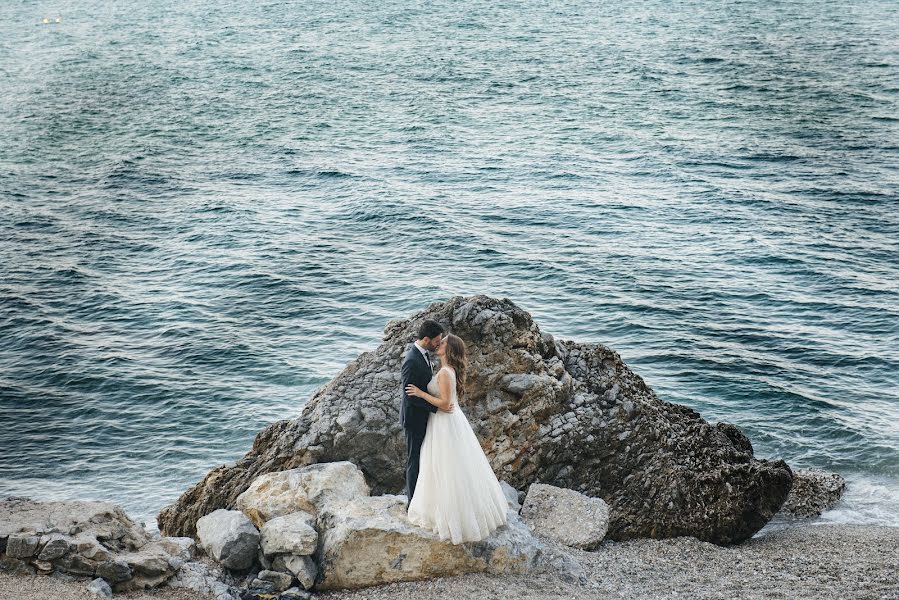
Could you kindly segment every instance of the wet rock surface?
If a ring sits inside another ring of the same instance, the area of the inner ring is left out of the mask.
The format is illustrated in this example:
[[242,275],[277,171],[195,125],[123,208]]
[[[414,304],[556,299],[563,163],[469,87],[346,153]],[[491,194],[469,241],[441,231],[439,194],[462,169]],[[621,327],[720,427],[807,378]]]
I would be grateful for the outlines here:
[[508,300],[477,296],[436,303],[411,318],[389,322],[382,343],[375,351],[363,353],[310,399],[299,418],[273,423],[258,434],[249,453],[234,465],[217,468],[158,515],[159,528],[167,535],[193,535],[198,518],[219,508],[234,507],[238,497],[259,475],[324,462],[348,460],[360,465],[375,494],[400,492],[403,486],[404,444],[398,416],[400,363],[422,320],[434,318],[467,342],[470,364],[468,390],[461,404],[498,476],[521,490],[535,481],[573,489],[604,500],[610,507],[609,538],[621,540],[643,537],[661,538],[687,535],[718,544],[732,544],[748,539],[778,511],[789,493],[793,475],[785,462],[754,459],[750,441],[734,425],[708,423],[694,410],[661,400],[612,350],[602,345],[559,340],[541,332],[528,314]]

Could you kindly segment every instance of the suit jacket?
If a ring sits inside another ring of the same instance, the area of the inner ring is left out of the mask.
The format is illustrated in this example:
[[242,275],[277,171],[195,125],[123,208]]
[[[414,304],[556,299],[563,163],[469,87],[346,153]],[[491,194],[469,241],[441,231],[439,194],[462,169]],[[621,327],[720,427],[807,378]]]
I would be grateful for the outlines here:
[[413,433],[424,435],[430,413],[436,413],[438,409],[424,399],[408,395],[405,391],[407,385],[412,384],[422,390],[427,391],[427,386],[433,375],[427,361],[419,349],[414,344],[405,354],[401,371],[401,388],[403,396],[400,411],[401,425]]

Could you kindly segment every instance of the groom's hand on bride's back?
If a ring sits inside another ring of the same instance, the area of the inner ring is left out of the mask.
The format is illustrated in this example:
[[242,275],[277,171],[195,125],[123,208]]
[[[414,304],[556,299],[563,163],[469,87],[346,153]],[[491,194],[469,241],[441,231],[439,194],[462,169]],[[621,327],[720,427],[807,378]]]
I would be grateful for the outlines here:
[[446,408],[438,408],[441,412],[452,413],[454,410],[454,406],[455,405],[451,404]]

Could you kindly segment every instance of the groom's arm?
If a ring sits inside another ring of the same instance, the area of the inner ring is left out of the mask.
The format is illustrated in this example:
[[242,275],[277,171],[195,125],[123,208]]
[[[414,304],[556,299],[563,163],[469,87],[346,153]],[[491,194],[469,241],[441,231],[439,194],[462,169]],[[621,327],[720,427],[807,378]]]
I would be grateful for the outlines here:
[[436,413],[438,409],[424,399],[409,395],[405,392],[407,385],[411,383],[420,389],[426,390],[431,378],[424,375],[424,369],[417,366],[415,360],[405,360],[402,365],[401,374],[401,382],[403,393],[403,399],[411,405]]

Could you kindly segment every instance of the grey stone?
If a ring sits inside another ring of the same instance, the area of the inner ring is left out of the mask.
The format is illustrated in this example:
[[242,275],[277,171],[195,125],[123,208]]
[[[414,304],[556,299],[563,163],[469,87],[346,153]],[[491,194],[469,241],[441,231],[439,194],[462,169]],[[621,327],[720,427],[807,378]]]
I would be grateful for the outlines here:
[[795,469],[791,491],[781,510],[784,516],[803,518],[810,518],[819,516],[825,511],[834,507],[841,499],[846,487],[846,481],[841,475],[814,469]]
[[509,509],[517,513],[520,510],[521,506],[519,502],[519,491],[504,481],[500,481],[500,486],[506,498]]
[[40,538],[39,536],[26,534],[14,534],[9,536],[7,544],[6,554],[13,558],[30,558],[36,554]]
[[261,547],[264,554],[270,556],[277,554],[310,555],[315,552],[318,540],[318,533],[314,527],[315,517],[307,512],[301,511],[272,519],[266,522],[261,529]]
[[294,579],[291,574],[276,571],[264,570],[258,574],[257,578],[260,580],[271,582],[275,591],[282,591],[288,589],[292,584]]
[[111,598],[113,594],[110,585],[103,579],[98,577],[90,582],[86,589],[91,593],[104,598]]
[[197,532],[200,544],[211,557],[220,562],[227,568],[240,570],[248,568],[252,565],[259,548],[260,534],[248,517],[239,511],[219,509],[200,519],[197,524]]
[[609,511],[604,501],[597,498],[591,498],[574,490],[534,483],[530,487],[521,510],[521,517],[535,532],[566,545],[584,550],[594,550],[603,540],[608,529]]
[[275,558],[272,566],[273,570],[289,572],[295,576],[303,589],[311,589],[314,585],[318,570],[316,563],[308,556],[282,555]]
[[101,577],[111,584],[114,584],[126,581],[132,577],[132,572],[131,568],[125,560],[119,559],[112,559],[103,562],[97,567],[96,572],[97,576]]
[[35,570],[31,565],[20,559],[10,557],[4,554],[5,555],[0,555],[0,572],[4,572],[14,576],[35,575]]
[[42,548],[37,558],[42,561],[52,561],[61,557],[69,550],[70,542],[70,538],[60,533],[55,533],[43,536],[41,540]]

